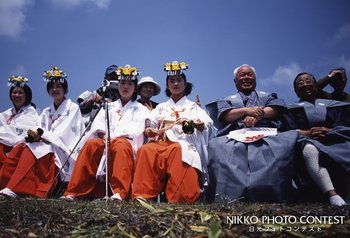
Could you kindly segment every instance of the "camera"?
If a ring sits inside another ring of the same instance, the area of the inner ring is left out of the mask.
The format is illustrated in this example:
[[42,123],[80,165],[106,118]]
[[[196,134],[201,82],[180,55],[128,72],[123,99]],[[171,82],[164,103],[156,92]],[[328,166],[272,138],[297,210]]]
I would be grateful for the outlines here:
[[102,87],[98,88],[96,91],[100,96],[104,98],[108,98],[114,101],[119,98],[118,89],[118,81],[114,80],[108,80],[104,79],[102,82]]
[[44,131],[40,128],[38,128],[36,132],[36,134],[34,131],[30,130],[28,130],[28,135],[29,136],[25,137],[25,141],[30,143],[35,142],[36,142],[40,141],[42,134],[43,136]]
[[182,123],[182,129],[185,134],[193,134],[194,132],[194,125],[192,120],[184,120]]

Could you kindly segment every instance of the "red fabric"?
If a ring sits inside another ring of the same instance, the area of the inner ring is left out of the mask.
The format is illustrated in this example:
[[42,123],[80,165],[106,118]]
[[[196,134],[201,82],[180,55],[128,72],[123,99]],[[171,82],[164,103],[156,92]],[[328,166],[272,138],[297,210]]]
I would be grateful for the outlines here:
[[198,178],[197,170],[189,165],[182,161],[182,151],[179,143],[168,141],[163,141],[159,142],[152,142],[142,146],[137,153],[135,164],[135,168],[132,197],[135,198],[139,196],[148,199],[154,198],[165,188],[165,193],[169,203],[187,203],[192,204],[197,200],[200,194],[200,188]]
[[[87,198],[97,198],[105,196],[105,183],[96,181],[96,173],[104,151],[104,140],[99,138],[87,140],[77,159],[70,182],[64,195],[72,195],[76,197]],[[131,144],[126,138],[116,138],[110,142],[110,153],[108,157],[108,175],[109,188],[113,190],[113,193],[119,193],[122,199],[127,199],[130,195],[133,170],[133,153]]]
[[20,144],[13,149],[8,156],[8,160],[5,161],[0,174],[1,186],[4,187],[4,185],[10,189],[18,195],[34,196],[36,197],[45,198],[50,197],[58,181],[56,180],[49,193],[48,191],[58,170],[58,169],[55,165],[55,158],[53,153],[48,154],[37,160],[28,147],[23,144]]
[[7,155],[6,154],[12,150],[10,149],[14,148],[0,143],[0,169],[1,169],[3,162],[3,161],[7,159]]
[[0,189],[1,189],[5,188],[9,181],[16,168],[18,161],[20,155],[25,146],[26,145],[22,143],[14,147],[8,155],[3,161],[3,165],[1,169],[0,170]]

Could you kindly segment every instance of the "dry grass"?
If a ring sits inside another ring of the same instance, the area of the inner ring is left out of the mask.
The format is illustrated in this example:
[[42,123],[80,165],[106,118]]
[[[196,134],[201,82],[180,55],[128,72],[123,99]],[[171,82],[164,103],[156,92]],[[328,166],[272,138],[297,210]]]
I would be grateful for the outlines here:
[[[6,200],[0,200],[0,237],[350,237],[350,206],[334,208],[324,204],[248,204],[244,203],[220,204],[174,205],[163,203],[147,203],[139,201],[117,203],[101,201],[87,201],[69,202],[57,200],[28,199]],[[329,216],[333,218],[337,216],[345,216],[342,224],[331,224],[327,222],[318,225],[312,224],[301,224],[298,219],[302,216],[318,217]],[[298,222],[293,224],[284,223],[272,224],[262,221],[263,216],[273,219],[284,216],[297,218]],[[237,218],[239,217],[258,218],[259,221],[252,220],[255,224],[230,224],[228,218]]]

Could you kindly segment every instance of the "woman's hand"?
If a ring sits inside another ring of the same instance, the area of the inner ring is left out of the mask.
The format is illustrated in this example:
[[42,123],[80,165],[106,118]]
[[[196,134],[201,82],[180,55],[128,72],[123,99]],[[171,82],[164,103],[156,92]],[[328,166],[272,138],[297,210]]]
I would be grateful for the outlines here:
[[205,126],[204,122],[199,119],[193,121],[193,125],[197,130],[202,131],[204,130]]
[[158,135],[159,134],[157,130],[149,127],[145,129],[144,134],[145,136],[150,137],[154,137]]

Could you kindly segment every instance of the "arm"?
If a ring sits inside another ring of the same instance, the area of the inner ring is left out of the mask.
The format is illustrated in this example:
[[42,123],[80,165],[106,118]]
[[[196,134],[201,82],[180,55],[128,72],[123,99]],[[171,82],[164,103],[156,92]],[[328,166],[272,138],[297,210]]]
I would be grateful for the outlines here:
[[330,78],[327,74],[327,76],[323,78],[318,80],[317,83],[317,87],[319,91],[326,87],[330,82],[331,80],[331,76]]
[[228,110],[222,113],[220,120],[226,123],[231,123],[241,118],[248,116],[253,117],[259,120],[265,117],[265,109],[269,114],[272,113],[271,111],[262,107],[255,106],[257,107],[252,107],[236,108]]

